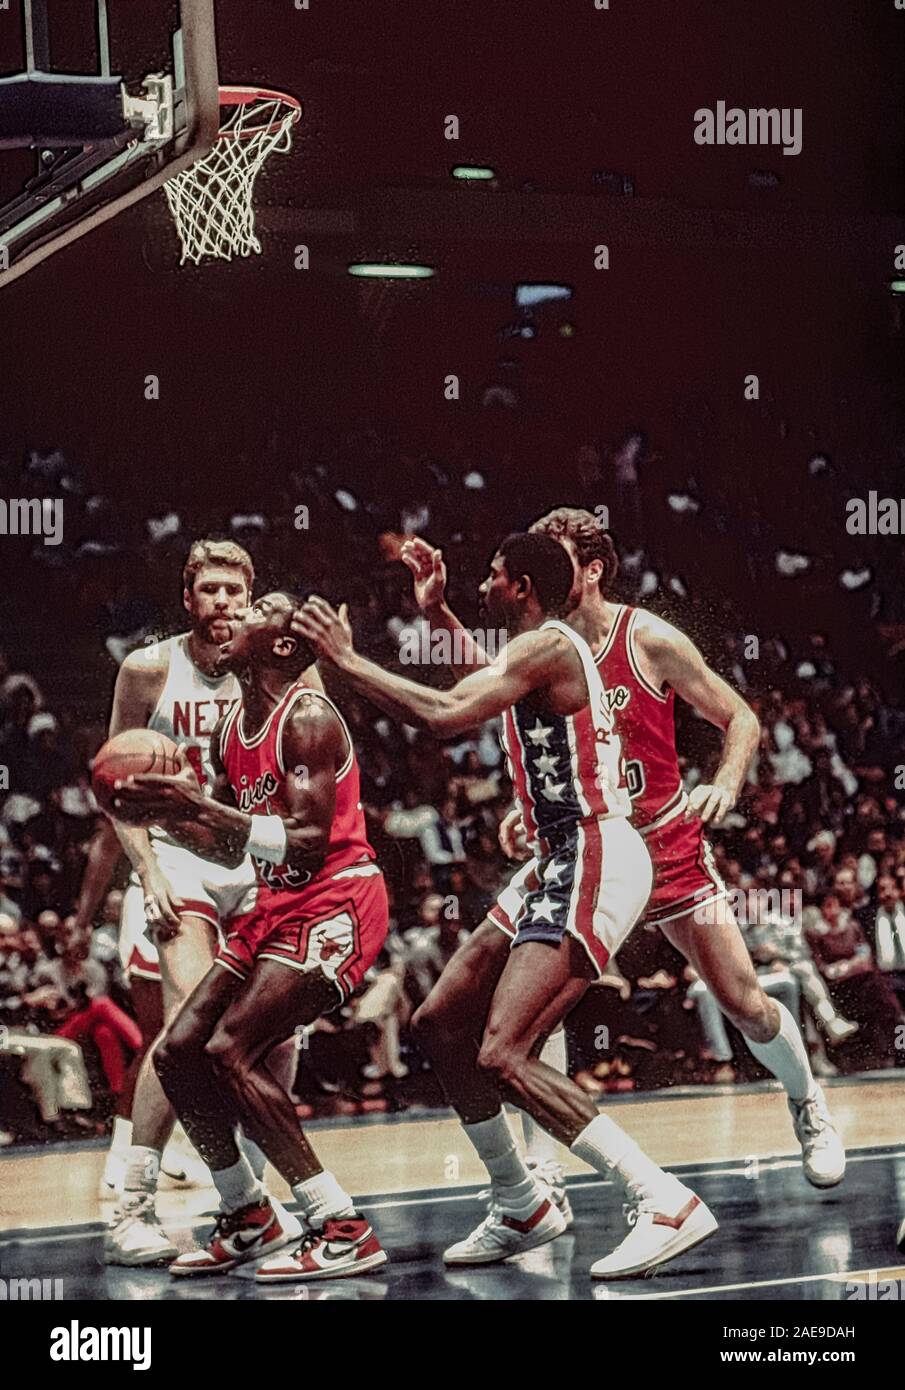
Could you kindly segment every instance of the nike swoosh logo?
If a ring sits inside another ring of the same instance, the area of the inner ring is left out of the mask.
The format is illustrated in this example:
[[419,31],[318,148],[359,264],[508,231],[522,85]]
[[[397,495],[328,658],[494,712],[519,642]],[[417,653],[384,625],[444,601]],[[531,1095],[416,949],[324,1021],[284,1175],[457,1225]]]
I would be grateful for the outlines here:
[[244,1240],[241,1233],[237,1232],[232,1238],[235,1245],[239,1250],[246,1250],[263,1239],[270,1227],[265,1228],[254,1233],[248,1238]]
[[354,1242],[354,1244],[345,1244],[337,1248],[330,1243],[325,1244],[320,1251],[322,1258],[328,1261],[336,1261],[340,1259],[345,1258],[358,1242]]

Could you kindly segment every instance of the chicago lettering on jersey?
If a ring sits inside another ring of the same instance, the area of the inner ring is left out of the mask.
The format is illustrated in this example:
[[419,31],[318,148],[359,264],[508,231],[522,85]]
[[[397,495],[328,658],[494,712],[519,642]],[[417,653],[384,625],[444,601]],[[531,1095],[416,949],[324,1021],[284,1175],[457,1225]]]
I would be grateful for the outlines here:
[[280,783],[277,777],[268,770],[255,780],[251,787],[241,787],[237,793],[238,808],[245,813],[251,812],[256,806],[260,806],[267,798],[274,795],[279,789]]

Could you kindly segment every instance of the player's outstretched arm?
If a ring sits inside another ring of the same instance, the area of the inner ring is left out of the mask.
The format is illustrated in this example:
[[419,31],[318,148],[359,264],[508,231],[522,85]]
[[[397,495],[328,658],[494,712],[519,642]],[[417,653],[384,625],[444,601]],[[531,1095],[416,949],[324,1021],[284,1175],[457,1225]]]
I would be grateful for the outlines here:
[[746,772],[759,741],[760,727],[756,715],[732,687],[707,665],[698,649],[688,637],[661,619],[647,615],[638,635],[641,655],[659,684],[667,683],[704,718],[724,732],[722,757],[712,782],[694,788],[689,798],[686,819],[697,816],[705,822],[719,822],[736,802],[743,786]]
[[314,596],[293,616],[293,628],[313,643],[322,656],[340,668],[353,687],[393,717],[417,727],[425,728],[440,738],[453,737],[501,714],[505,709],[532,692],[547,687],[556,658],[566,640],[554,630],[534,631],[517,636],[497,661],[468,675],[450,691],[437,691],[388,672],[355,652],[345,604],[338,615],[327,602]]
[[420,537],[413,537],[402,544],[400,556],[413,576],[414,597],[419,608],[428,620],[432,629],[447,630],[453,635],[452,652],[461,656],[461,661],[449,663],[458,679],[487,664],[484,650],[446,602],[447,568],[440,549],[432,546]]

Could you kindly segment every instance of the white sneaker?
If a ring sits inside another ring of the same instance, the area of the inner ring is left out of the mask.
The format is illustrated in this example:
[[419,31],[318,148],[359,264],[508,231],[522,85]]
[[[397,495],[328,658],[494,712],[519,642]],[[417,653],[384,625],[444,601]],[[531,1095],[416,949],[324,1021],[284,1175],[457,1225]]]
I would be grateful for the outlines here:
[[114,1200],[122,1194],[125,1177],[126,1161],[125,1154],[120,1154],[110,1150],[107,1156],[102,1174],[99,1180],[97,1195],[99,1200]]
[[826,1029],[829,1040],[834,1044],[844,1043],[859,1031],[859,1023],[835,1016],[827,1022]]
[[555,1160],[540,1160],[529,1157],[524,1160],[528,1169],[546,1189],[549,1196],[565,1219],[567,1230],[573,1225],[574,1219],[573,1213],[565,1185],[565,1172],[563,1166]]
[[790,1098],[788,1102],[795,1132],[802,1148],[802,1162],[807,1180],[817,1188],[829,1188],[839,1183],[845,1174],[846,1158],[844,1147],[830,1115],[824,1091],[816,1084],[812,1096],[799,1104]]
[[154,1194],[150,1194],[121,1210],[105,1233],[104,1242],[105,1263],[135,1267],[172,1261],[178,1254],[177,1248],[166,1235],[156,1215]]
[[679,1199],[686,1198],[685,1203],[675,1215],[664,1213],[662,1199],[646,1199],[636,1204],[628,1215],[633,1227],[614,1252],[591,1265],[590,1273],[593,1278],[614,1279],[643,1276],[713,1235],[718,1228],[716,1219],[707,1207],[690,1189],[681,1188]]
[[454,1265],[478,1265],[498,1262],[537,1247],[564,1233],[567,1228],[566,1219],[544,1188],[543,1194],[537,1207],[525,1218],[519,1218],[501,1208],[492,1190],[490,1194],[490,1209],[488,1215],[469,1236],[449,1247],[443,1254],[444,1263]]

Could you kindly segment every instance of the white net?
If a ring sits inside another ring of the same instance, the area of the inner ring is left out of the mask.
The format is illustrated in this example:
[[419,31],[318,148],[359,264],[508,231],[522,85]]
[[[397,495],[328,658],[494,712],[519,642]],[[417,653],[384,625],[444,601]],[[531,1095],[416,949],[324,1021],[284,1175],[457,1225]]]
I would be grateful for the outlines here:
[[252,100],[226,108],[218,140],[211,151],[165,184],[166,195],[182,246],[181,265],[188,261],[198,264],[205,257],[226,259],[260,253],[261,246],[256,234],[253,196],[256,177],[271,153],[286,153],[291,145],[292,129],[300,110],[279,95],[259,94]]

